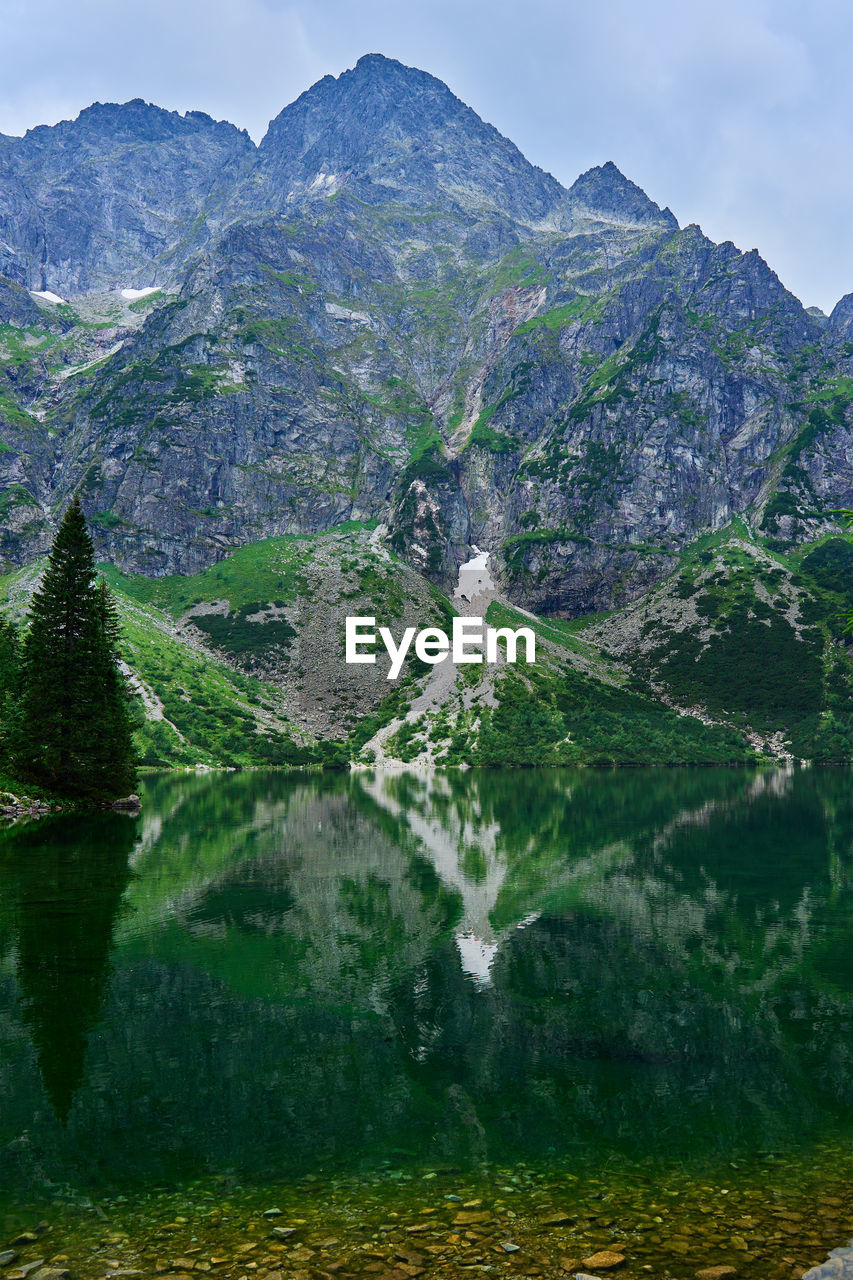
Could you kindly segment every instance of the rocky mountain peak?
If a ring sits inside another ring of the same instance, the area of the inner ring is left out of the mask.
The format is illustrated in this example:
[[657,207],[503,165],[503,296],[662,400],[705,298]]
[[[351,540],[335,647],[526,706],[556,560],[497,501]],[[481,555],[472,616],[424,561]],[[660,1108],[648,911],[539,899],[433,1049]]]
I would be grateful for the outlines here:
[[200,111],[188,111],[184,115],[147,102],[139,97],[121,103],[94,103],[83,109],[75,119],[59,121],[55,126],[40,125],[28,130],[22,139],[12,139],[23,154],[60,148],[73,151],[77,148],[101,144],[160,143],[201,133],[250,140],[246,132],[227,122],[219,121]]
[[591,217],[601,221],[631,224],[662,224],[676,230],[679,224],[668,208],[662,209],[646,195],[643,190],[623,175],[611,160],[602,165],[592,168],[578,177],[569,190],[569,196],[575,216]]
[[245,131],[196,111],[181,115],[136,98],[123,104],[94,102],[75,119],[31,129],[22,137],[2,140],[2,180],[0,184],[0,272],[29,288],[52,291],[65,298],[95,288],[111,288],[163,282],[173,268],[173,249],[187,239],[187,227],[197,227],[189,249],[206,239],[207,229],[199,222],[209,204],[216,208],[219,191],[230,189],[244,169],[256,161],[256,147]]
[[829,324],[835,329],[839,330],[845,338],[849,338],[853,333],[853,293],[843,296],[833,309],[829,317]]
[[551,217],[566,197],[563,189],[553,177],[527,161],[517,147],[457,98],[443,82],[432,75],[378,54],[368,54],[335,79],[326,75],[273,120],[260,148],[261,165],[282,198],[329,194],[345,185],[357,190],[359,197],[373,203],[395,200],[419,206],[448,198],[466,209],[501,213],[528,224]]
[[[472,542],[490,551],[497,575],[515,600],[561,613],[606,609],[672,572],[689,541],[742,513],[759,535],[790,546],[829,530],[834,509],[853,504],[853,360],[838,332],[853,332],[853,298],[841,300],[830,323],[806,314],[757,252],[711,242],[695,224],[683,229],[611,162],[589,170],[566,191],[434,77],[377,54],[340,75],[322,79],[277,116],[261,146],[200,114],[182,116],[142,103],[96,104],[75,121],[0,144],[0,301],[0,320],[40,335],[3,334],[0,409],[0,554],[18,564],[45,547],[49,514],[83,491],[103,554],[135,572],[194,572],[249,539],[323,531],[354,519],[387,523],[397,552],[446,582]],[[127,293],[163,288],[134,311],[97,296],[68,312],[29,294]]]

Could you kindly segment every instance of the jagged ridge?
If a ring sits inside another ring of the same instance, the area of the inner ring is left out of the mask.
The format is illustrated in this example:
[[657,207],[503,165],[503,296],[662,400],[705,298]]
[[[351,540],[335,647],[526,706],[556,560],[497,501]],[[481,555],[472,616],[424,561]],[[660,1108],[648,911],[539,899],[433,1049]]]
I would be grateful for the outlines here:
[[[853,503],[853,358],[844,299],[830,319],[807,314],[758,255],[711,243],[695,226],[684,229],[609,163],[585,174],[566,192],[430,75],[371,54],[337,79],[326,77],[278,116],[259,149],[240,131],[193,112],[183,117],[139,103],[91,108],[73,122],[1,142],[0,237],[12,236],[8,269],[26,284],[79,291],[71,307],[38,304],[11,284],[0,290],[2,556],[21,564],[46,548],[56,512],[80,490],[103,552],[124,568],[156,574],[199,570],[244,541],[330,529],[350,519],[387,521],[396,552],[446,586],[473,542],[492,551],[499,581],[512,599],[554,613],[578,613],[628,601],[668,574],[690,540],[738,515],[774,546],[793,545],[834,528],[834,508]],[[116,289],[150,282],[165,290],[136,304],[118,300]]]

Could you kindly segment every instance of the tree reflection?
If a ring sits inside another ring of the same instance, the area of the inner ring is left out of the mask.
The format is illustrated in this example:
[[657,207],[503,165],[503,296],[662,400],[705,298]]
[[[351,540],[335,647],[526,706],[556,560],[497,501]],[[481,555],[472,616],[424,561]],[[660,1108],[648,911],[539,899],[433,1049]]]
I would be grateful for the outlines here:
[[109,974],[109,961],[115,921],[130,874],[128,861],[135,839],[137,823],[126,815],[109,815],[51,818],[5,832],[0,845],[0,891],[11,907],[13,933],[17,943],[17,974],[23,1015],[35,1049],[44,1088],[60,1121],[65,1124],[83,1077],[88,1039],[97,1022]]

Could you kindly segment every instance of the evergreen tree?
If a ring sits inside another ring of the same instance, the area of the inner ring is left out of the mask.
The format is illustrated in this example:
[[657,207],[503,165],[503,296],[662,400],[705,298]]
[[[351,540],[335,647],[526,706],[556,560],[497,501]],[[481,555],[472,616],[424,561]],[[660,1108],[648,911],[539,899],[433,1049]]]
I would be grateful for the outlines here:
[[13,729],[19,684],[19,648],[17,631],[11,623],[0,618],[0,764],[8,761],[11,740]]
[[133,696],[119,666],[120,630],[115,603],[104,582],[100,578],[97,595],[96,664],[99,703],[96,709],[99,728],[93,740],[90,767],[92,779],[104,791],[124,796],[133,791],[136,784],[136,755],[132,740],[133,722]]
[[118,667],[118,629],[114,607],[105,587],[96,585],[94,549],[79,499],[75,498],[65,515],[53,545],[44,577],[32,600],[21,662],[21,694],[14,755],[20,773],[54,790],[71,796],[110,799],[129,793],[136,780],[127,684]]

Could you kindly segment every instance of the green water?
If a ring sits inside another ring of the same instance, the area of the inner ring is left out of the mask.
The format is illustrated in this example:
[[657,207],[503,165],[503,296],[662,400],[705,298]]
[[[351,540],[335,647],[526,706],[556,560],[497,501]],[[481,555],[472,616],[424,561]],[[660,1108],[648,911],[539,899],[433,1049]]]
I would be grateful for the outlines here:
[[[0,1220],[92,1201],[175,1206],[172,1196],[207,1196],[205,1187],[244,1188],[247,1196],[302,1187],[387,1186],[415,1213],[424,1175],[472,1196],[499,1173],[510,1195],[529,1183],[540,1213],[573,1185],[598,1198],[621,1186],[637,1213],[668,1188],[699,1203],[725,1182],[761,1206],[768,1177],[816,1196],[853,1175],[847,1154],[853,1123],[853,776],[848,772],[645,771],[604,773],[547,770],[505,773],[163,776],[147,781],[142,815],[56,818],[0,831]],[[843,1223],[830,1205],[825,1246],[843,1243]]]

